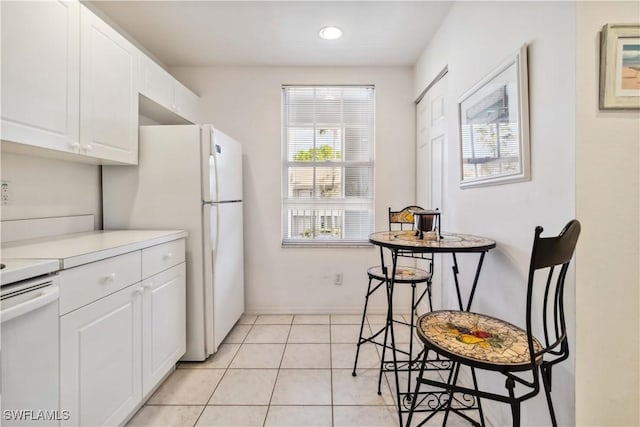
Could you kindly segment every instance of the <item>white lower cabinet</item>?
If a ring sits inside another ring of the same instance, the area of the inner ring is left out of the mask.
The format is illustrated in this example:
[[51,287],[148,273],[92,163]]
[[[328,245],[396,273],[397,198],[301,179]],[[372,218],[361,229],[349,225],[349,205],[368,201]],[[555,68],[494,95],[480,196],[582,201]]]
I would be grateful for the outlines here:
[[70,418],[63,425],[88,426],[117,425],[136,407],[142,397],[142,287],[136,284],[115,293],[61,317],[60,324],[60,347],[61,351],[60,380],[60,407],[69,411]]
[[[78,426],[121,425],[170,371],[186,350],[186,277],[184,240],[180,239],[62,271],[60,275],[61,301],[68,301],[66,311],[61,311],[60,324],[60,408],[69,411],[70,418],[61,425]],[[81,283],[86,285],[81,298],[77,295]],[[137,276],[131,271],[135,263]],[[88,292],[94,297],[89,299]]]
[[143,281],[143,341],[142,354],[143,366],[142,377],[143,395],[147,395],[173,367],[175,363],[186,351],[186,321],[185,262]]

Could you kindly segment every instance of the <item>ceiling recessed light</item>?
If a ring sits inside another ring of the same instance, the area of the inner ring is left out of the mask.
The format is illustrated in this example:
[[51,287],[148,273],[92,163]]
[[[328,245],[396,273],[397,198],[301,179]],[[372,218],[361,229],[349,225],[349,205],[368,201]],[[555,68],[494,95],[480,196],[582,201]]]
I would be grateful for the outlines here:
[[333,40],[337,39],[341,37],[343,33],[341,29],[337,27],[332,26],[328,26],[323,28],[319,31],[319,36],[324,39],[329,40]]

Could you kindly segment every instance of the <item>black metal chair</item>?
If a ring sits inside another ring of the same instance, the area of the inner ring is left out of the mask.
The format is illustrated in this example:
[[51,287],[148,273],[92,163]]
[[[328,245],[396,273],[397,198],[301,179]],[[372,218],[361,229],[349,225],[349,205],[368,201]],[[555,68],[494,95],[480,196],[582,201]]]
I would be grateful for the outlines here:
[[[424,384],[444,390],[447,397],[438,409],[445,409],[444,426],[451,411],[468,420],[471,424],[480,425],[477,421],[468,416],[466,412],[452,407],[455,392],[475,396],[475,405],[479,409],[480,423],[485,425],[478,399],[487,399],[507,403],[511,406],[514,427],[520,425],[520,403],[539,394],[539,370],[542,381],[553,427],[557,425],[551,397],[551,375],[553,366],[566,359],[569,353],[563,299],[566,274],[575,249],[580,232],[580,223],[576,220],[571,220],[557,237],[541,237],[543,227],[536,227],[530,263],[526,300],[525,330],[500,319],[477,313],[457,311],[438,311],[427,313],[419,318],[416,326],[418,335],[425,347],[422,365],[413,397],[411,410],[406,425],[410,425],[413,416],[421,402],[420,387]],[[505,386],[508,393],[498,394],[460,386],[456,384],[461,365],[498,372],[506,377]],[[424,377],[425,362],[429,350],[453,360],[454,364],[447,383]],[[544,288],[543,301],[534,301],[534,288]],[[534,322],[544,334],[542,341],[534,337],[532,330]],[[541,318],[533,316],[532,309],[541,305]],[[543,282],[538,276],[546,277]],[[516,384],[519,392],[516,396]]]
[[[390,272],[384,261],[384,256],[382,248],[380,248],[381,265],[367,269],[368,285],[362,317],[361,325],[352,375],[356,377],[356,372],[360,347],[363,343],[373,343],[383,347],[383,352],[378,385],[378,391],[379,395],[385,351],[387,347],[388,329],[390,322],[399,323],[408,326],[412,332],[414,328],[415,309],[427,293],[430,311],[432,309],[431,286],[433,271],[433,261],[431,255],[420,257],[428,261],[428,270],[410,266],[397,266],[394,280],[394,284],[409,284],[412,288],[412,301],[411,318],[409,323],[393,319],[387,319],[385,326],[368,337],[363,336],[369,298],[374,293],[381,287],[388,291],[387,286],[390,282]],[[420,206],[408,206],[399,211],[388,210],[388,217],[389,231],[398,230],[414,230],[414,218],[413,211],[424,211]],[[417,295],[417,284],[425,284],[425,290]],[[384,331],[384,336],[381,342],[376,340]],[[412,348],[410,348],[407,356],[411,359]],[[431,226],[435,223],[432,217]]]

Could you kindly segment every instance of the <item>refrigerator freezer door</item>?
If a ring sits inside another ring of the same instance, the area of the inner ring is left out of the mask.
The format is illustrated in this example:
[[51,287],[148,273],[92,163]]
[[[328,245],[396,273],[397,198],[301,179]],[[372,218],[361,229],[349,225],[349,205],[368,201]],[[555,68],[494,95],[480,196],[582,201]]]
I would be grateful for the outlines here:
[[[242,202],[228,203],[211,204],[209,209],[211,245],[212,249],[211,256],[213,262],[211,263],[213,280],[213,312],[212,316],[207,313],[206,320],[213,319],[213,336],[209,333],[207,334],[209,351],[215,352],[244,311],[244,278]],[[212,326],[209,322],[207,327]]]
[[210,164],[211,168],[210,177],[210,190],[209,201],[237,201],[242,200],[242,147],[238,142],[222,132],[216,129],[211,128],[211,144],[210,151],[213,155]]

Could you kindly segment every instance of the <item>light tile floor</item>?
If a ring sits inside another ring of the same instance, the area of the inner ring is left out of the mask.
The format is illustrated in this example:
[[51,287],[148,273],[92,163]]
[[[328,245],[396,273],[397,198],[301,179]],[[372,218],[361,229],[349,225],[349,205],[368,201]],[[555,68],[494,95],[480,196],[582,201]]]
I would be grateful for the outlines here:
[[[244,315],[228,336],[217,353],[204,362],[182,362],[130,421],[128,426],[221,426],[225,427],[272,426],[304,427],[311,426],[342,427],[398,427],[398,419],[388,375],[383,379],[381,396],[376,393],[380,357],[378,349],[372,345],[362,345],[360,353],[357,378],[351,375],[361,315],[272,315],[250,316]],[[369,316],[365,329],[381,327],[384,316]],[[408,333],[400,337],[400,341],[406,341]],[[439,421],[434,421],[427,425],[439,425]]]

